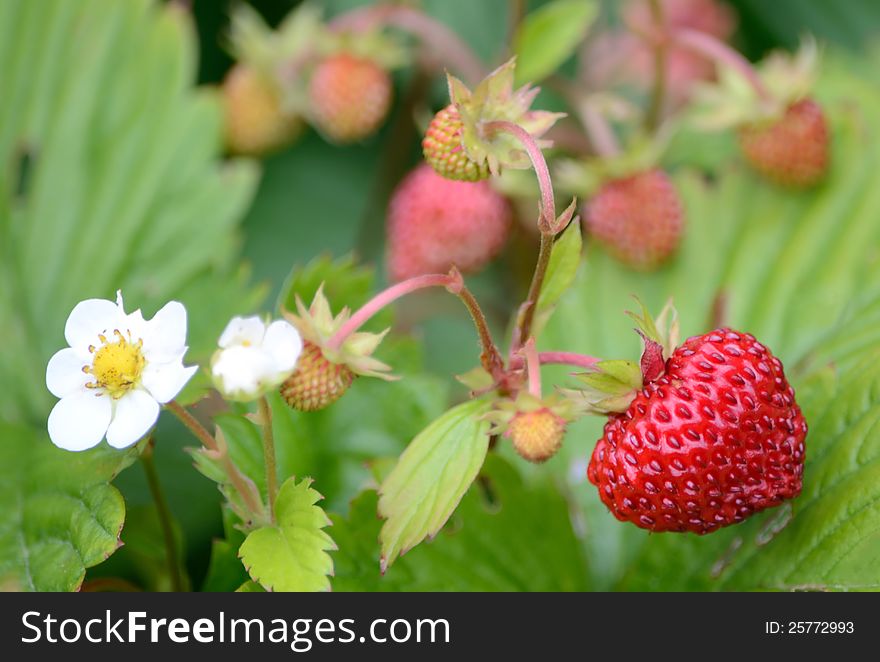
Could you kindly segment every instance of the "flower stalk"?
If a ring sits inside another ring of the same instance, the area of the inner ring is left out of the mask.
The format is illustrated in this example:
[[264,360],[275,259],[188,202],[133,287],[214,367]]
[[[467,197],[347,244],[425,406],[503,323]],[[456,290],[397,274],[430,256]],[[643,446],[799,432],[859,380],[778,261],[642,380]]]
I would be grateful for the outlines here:
[[172,515],[168,503],[161,485],[153,457],[154,447],[154,441],[152,437],[148,441],[140,457],[150,492],[155,505],[159,520],[166,552],[166,556],[172,592],[183,592],[185,589],[180,567],[180,560],[172,523]]
[[[666,40],[658,39],[654,44],[654,78],[652,91],[649,104],[645,116],[645,127],[650,131],[656,130],[662,117],[666,94],[666,75],[668,55],[668,44]],[[649,0],[650,9],[655,29],[661,34],[666,32],[664,11],[661,0]]]
[[277,483],[276,453],[275,448],[271,409],[265,396],[261,396],[258,401],[262,430],[263,448],[266,479],[268,504],[270,521],[275,522],[275,502],[278,490]]
[[700,54],[716,62],[730,67],[738,72],[749,84],[762,101],[772,100],[772,95],[751,64],[745,57],[722,41],[711,35],[692,29],[679,29],[672,33],[671,38],[676,44]]

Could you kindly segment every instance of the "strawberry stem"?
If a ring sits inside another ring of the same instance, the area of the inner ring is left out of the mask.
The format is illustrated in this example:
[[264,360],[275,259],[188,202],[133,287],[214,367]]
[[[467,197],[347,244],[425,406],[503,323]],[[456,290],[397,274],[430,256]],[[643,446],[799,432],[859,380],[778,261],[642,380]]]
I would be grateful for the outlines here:
[[542,352],[537,355],[539,360],[542,365],[550,365],[550,364],[575,366],[589,369],[593,369],[601,359],[591,356],[568,352]]
[[578,113],[586,131],[592,146],[597,155],[606,158],[617,156],[620,152],[619,144],[612,128],[606,117],[602,114],[587,97],[578,102],[577,107]]
[[711,35],[697,30],[689,29],[679,29],[671,34],[672,40],[678,45],[700,54],[720,64],[726,65],[737,71],[750,85],[761,100],[766,101],[772,99],[772,95],[751,64],[743,55],[722,41]]
[[463,41],[447,26],[416,9],[402,6],[380,5],[351,10],[333,19],[328,26],[331,30],[338,32],[348,31],[361,32],[374,28],[380,25],[395,27],[416,37],[436,55],[448,68],[459,71],[462,76],[470,81],[479,81],[485,76],[486,68],[470,47]]
[[354,313],[327,342],[328,349],[338,350],[349,336],[355,332],[379,311],[396,300],[410,293],[429,287],[444,287],[451,293],[459,297],[468,310],[474,322],[482,346],[481,363],[488,372],[497,378],[503,373],[504,365],[499,352],[494,342],[485,316],[475,297],[467,288],[459,271],[454,266],[448,274],[431,274],[414,277],[393,285],[375,296]]
[[210,433],[193,415],[173,399],[164,406],[200,441],[207,451],[210,457],[219,461],[232,486],[239,494],[249,514],[258,519],[264,517],[264,509],[256,487],[250,479],[241,473],[229,456],[227,447],[221,447]]
[[500,120],[485,122],[481,128],[490,133],[501,131],[514,136],[521,144],[530,158],[537,177],[541,193],[541,203],[540,216],[538,224],[542,235],[549,234],[552,238],[561,228],[556,228],[555,207],[555,201],[552,183],[548,167],[542,151],[538,144],[530,133],[514,122]]
[[[657,40],[654,44],[654,79],[650,102],[645,115],[645,126],[650,131],[655,130],[660,123],[664,107],[666,92],[666,74],[668,54],[668,43],[664,40]],[[661,0],[649,0],[650,9],[655,29],[661,33],[665,33],[665,17]]]
[[149,490],[153,499],[160,525],[165,551],[172,592],[183,592],[185,588],[180,568],[180,561],[174,533],[172,514],[162,487],[153,457],[155,443],[154,439],[151,435],[140,457],[146,478]]
[[277,485],[276,453],[275,448],[271,409],[265,396],[261,396],[258,402],[262,429],[264,460],[270,521],[275,522],[275,502],[278,490]]
[[525,359],[528,379],[528,390],[531,395],[539,399],[542,397],[542,392],[539,355],[536,349],[535,341],[534,337],[530,337],[523,346],[521,352]]

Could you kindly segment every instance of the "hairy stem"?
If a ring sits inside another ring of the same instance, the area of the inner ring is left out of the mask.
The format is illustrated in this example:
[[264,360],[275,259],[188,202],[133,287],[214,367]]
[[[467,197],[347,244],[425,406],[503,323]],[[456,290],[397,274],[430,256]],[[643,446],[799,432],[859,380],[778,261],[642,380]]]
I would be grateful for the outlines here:
[[701,54],[717,63],[729,66],[741,74],[751,86],[759,98],[766,101],[773,97],[749,61],[741,54],[722,41],[711,35],[693,29],[678,29],[670,36],[675,44]]
[[272,413],[267,398],[263,395],[258,402],[262,428],[263,448],[270,521],[275,521],[275,502],[278,490],[277,483],[276,455],[272,422]]
[[538,301],[549,264],[553,245],[553,236],[542,232],[540,240],[538,259],[526,299],[520,307],[517,322],[511,347],[511,355],[521,348],[522,339],[530,336]]
[[345,13],[332,20],[328,26],[335,31],[365,31],[382,25],[394,27],[407,32],[414,36],[438,56],[445,66],[457,71],[471,82],[479,81],[486,74],[486,68],[472,50],[456,33],[443,23],[414,8],[386,4],[356,9]]
[[[649,105],[645,115],[645,126],[650,131],[655,130],[659,124],[662,116],[666,93],[666,74],[668,54],[668,44],[663,40],[658,40],[654,45],[654,81]],[[665,33],[665,18],[661,0],[648,0],[655,29],[662,33]]]
[[591,144],[597,155],[607,158],[617,156],[620,152],[619,144],[612,128],[606,117],[602,114],[588,98],[584,98],[578,104],[578,112]]
[[537,177],[541,193],[541,206],[539,222],[539,228],[542,234],[548,234],[552,235],[562,228],[555,228],[555,201],[552,183],[546,160],[540,147],[530,133],[514,122],[506,121],[490,121],[482,125],[483,130],[490,133],[499,131],[507,133],[515,137],[522,145],[529,157]]
[[180,561],[172,523],[172,515],[160,483],[158,474],[153,457],[154,442],[151,437],[140,457],[150,492],[157,510],[166,552],[166,558],[172,591],[177,592],[184,592],[184,585],[180,567]]
[[542,395],[540,364],[539,355],[536,349],[535,341],[534,337],[530,337],[526,342],[523,347],[522,353],[525,359],[528,381],[528,390],[531,395],[540,399]]
[[244,476],[230,458],[226,449],[219,446],[217,442],[207,429],[189,412],[177,402],[172,400],[165,405],[201,443],[213,457],[219,460],[233,488],[239,493],[248,511],[256,516],[260,516],[264,511],[257,489],[251,480]]
[[493,375],[498,375],[503,368],[503,361],[491,335],[487,320],[477,300],[464,284],[461,274],[454,267],[449,274],[431,274],[414,277],[393,285],[375,296],[352,315],[349,319],[327,342],[327,348],[338,350],[348,337],[382,309],[399,298],[421,289],[432,287],[443,287],[458,297],[467,308],[473,320],[480,339],[482,350],[481,360],[485,369]]
[[546,365],[556,364],[557,365],[567,365],[591,369],[602,359],[591,356],[567,352],[542,352],[538,354],[538,358],[541,364]]

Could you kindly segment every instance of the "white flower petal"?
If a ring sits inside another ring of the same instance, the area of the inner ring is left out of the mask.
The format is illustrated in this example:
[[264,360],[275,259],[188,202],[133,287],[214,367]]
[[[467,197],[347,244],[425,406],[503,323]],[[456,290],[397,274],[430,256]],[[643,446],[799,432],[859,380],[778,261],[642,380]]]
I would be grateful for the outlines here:
[[278,320],[271,323],[267,329],[264,337],[262,347],[272,358],[275,364],[275,369],[279,372],[284,373],[292,371],[295,367],[303,346],[300,334],[294,326],[283,320]]
[[141,377],[141,382],[157,402],[164,405],[175,397],[198,370],[198,366],[185,367],[179,359],[169,363],[148,363],[145,367]]
[[262,342],[266,328],[263,319],[257,316],[251,316],[249,317],[236,317],[232,318],[221,335],[218,343],[221,348],[227,348],[233,345],[258,345]]
[[119,308],[113,302],[102,299],[88,299],[77,304],[68,317],[65,328],[65,338],[71,347],[86,347],[90,344],[98,344],[98,334],[115,328],[115,323],[119,318]]
[[63,398],[83,389],[85,384],[94,380],[93,376],[82,371],[83,366],[90,365],[92,361],[92,356],[80,349],[66,348],[57,352],[52,356],[47,365],[46,374],[46,384],[49,391],[58,398]]
[[144,355],[147,360],[162,362],[172,360],[180,355],[186,343],[187,319],[186,309],[180,302],[171,301],[158,311],[153,318],[143,324]]
[[107,430],[107,441],[112,447],[121,449],[130,446],[144,437],[157,420],[160,408],[155,399],[143,390],[135,389],[124,396],[117,401],[113,418]]
[[54,407],[48,418],[48,432],[53,443],[60,448],[72,451],[82,451],[96,446],[107,431],[111,419],[112,405],[109,397],[83,390],[62,398]]
[[273,362],[270,356],[258,347],[245,347],[238,344],[227,349],[220,350],[215,356],[212,366],[212,372],[216,386],[225,396],[240,399],[252,399],[258,397],[267,383],[275,378],[275,372]]

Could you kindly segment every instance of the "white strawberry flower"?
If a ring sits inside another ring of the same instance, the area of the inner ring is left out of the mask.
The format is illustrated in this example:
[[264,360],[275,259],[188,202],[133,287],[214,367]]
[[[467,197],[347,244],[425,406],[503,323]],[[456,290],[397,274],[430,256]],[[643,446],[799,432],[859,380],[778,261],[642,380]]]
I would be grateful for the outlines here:
[[221,335],[218,343],[219,347],[212,360],[211,367],[215,386],[228,399],[244,401],[254,400],[270,390],[279,386],[294,370],[303,347],[301,336],[295,327],[286,321],[279,319],[268,324],[258,316],[232,318]]
[[66,450],[81,451],[94,447],[105,437],[113,448],[124,448],[142,439],[157,421],[161,405],[174,399],[198,367],[184,367],[187,315],[183,305],[175,301],[168,303],[150,320],[145,320],[140,310],[125,314],[121,290],[115,302],[102,299],[89,299],[76,304],[65,324],[65,337],[70,346],[57,352],[47,364],[46,383],[49,391],[60,399],[49,415],[48,431],[53,444]]

